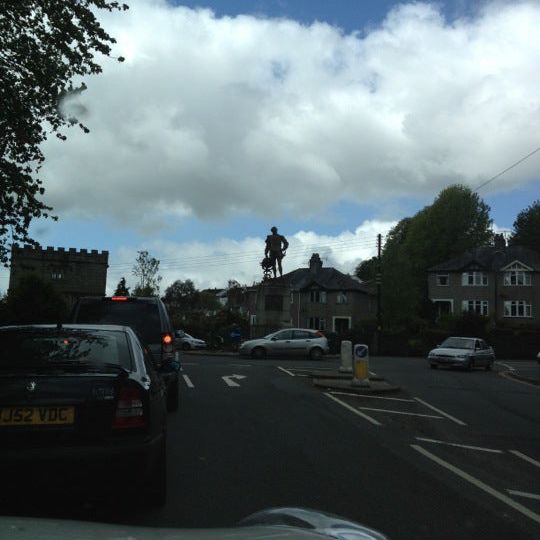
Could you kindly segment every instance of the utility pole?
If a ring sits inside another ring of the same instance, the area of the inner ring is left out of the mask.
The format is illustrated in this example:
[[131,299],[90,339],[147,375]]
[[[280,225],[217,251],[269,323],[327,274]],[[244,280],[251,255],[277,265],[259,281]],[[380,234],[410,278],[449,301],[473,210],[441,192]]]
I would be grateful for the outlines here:
[[377,354],[380,354],[381,348],[382,314],[381,309],[381,292],[382,272],[381,257],[382,239],[382,235],[378,233],[377,238],[377,271],[376,276],[377,298],[377,320],[376,343],[376,350]]

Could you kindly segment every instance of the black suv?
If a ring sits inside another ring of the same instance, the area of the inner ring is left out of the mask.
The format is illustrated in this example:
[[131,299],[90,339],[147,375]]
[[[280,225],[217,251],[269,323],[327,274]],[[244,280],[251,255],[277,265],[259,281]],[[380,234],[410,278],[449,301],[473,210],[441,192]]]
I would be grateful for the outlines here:
[[179,353],[175,345],[174,332],[166,307],[160,299],[155,297],[136,297],[115,296],[111,297],[80,297],[72,310],[71,322],[77,324],[112,324],[130,326],[137,334],[142,343],[146,345],[152,354],[154,365],[164,381],[167,395],[167,411],[174,411],[178,410],[179,396],[179,374],[180,364]]

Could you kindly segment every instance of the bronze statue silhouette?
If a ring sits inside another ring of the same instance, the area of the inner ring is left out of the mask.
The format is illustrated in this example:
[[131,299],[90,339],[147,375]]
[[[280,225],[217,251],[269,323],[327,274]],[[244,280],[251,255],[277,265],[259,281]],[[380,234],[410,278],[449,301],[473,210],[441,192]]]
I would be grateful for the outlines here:
[[278,234],[278,230],[275,226],[271,228],[271,234],[266,237],[265,258],[260,265],[264,268],[265,279],[269,279],[270,269],[273,271],[273,276],[275,279],[277,274],[276,269],[276,263],[280,276],[283,276],[282,267],[282,260],[286,253],[289,243],[283,235]]

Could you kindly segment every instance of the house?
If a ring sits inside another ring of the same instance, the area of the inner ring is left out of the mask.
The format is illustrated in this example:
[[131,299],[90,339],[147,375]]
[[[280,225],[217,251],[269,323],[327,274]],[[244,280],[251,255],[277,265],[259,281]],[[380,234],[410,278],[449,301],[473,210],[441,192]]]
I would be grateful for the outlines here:
[[14,245],[11,252],[11,258],[9,288],[14,287],[22,277],[31,274],[36,275],[46,282],[51,283],[58,292],[62,294],[68,307],[71,307],[80,296],[105,296],[108,262],[108,251],[102,251],[81,249],[80,251],[74,248],[69,249],[48,247],[44,249],[32,246],[25,246],[21,247]]
[[495,322],[502,321],[511,326],[534,325],[540,324],[540,254],[521,246],[507,246],[503,235],[496,235],[494,246],[482,247],[468,251],[460,256],[437,265],[428,270],[428,291],[429,297],[436,307],[438,316],[446,314],[459,314],[463,312],[472,312],[491,317]]
[[297,327],[317,329],[342,334],[351,329],[361,321],[375,317],[376,307],[376,298],[371,288],[354,278],[331,267],[325,268],[319,254],[314,253],[310,259],[308,268],[299,268],[278,278],[265,281],[247,290],[248,311],[254,335],[286,327]]

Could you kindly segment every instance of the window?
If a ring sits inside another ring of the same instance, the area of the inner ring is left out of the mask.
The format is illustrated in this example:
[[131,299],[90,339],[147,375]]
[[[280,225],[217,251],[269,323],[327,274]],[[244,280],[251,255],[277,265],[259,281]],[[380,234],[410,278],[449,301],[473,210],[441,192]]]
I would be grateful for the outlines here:
[[321,330],[325,330],[326,328],[326,322],[324,318],[314,317],[310,317],[308,320],[308,328],[312,329]]
[[487,316],[488,314],[488,300],[464,300],[462,303],[462,312],[471,312],[476,313],[480,315]]
[[272,295],[270,294],[265,296],[265,311],[282,311],[283,307],[283,297],[280,295]]
[[51,275],[51,278],[54,280],[58,280],[63,279],[63,275],[61,271],[53,271]]
[[530,272],[522,270],[509,270],[504,273],[504,286],[531,286],[531,276]]
[[306,330],[295,330],[293,333],[293,339],[295,340],[299,340],[314,339],[312,338],[318,337],[313,333]]
[[532,317],[532,305],[526,301],[522,300],[515,300],[511,301],[504,301],[504,317],[519,317],[528,318]]
[[326,291],[314,290],[310,290],[310,301],[313,303],[326,303]]
[[291,340],[293,334],[292,330],[284,330],[274,334],[273,336],[275,339],[280,341],[285,340]]
[[488,277],[486,272],[464,272],[462,275],[462,286],[488,286]]
[[449,274],[437,274],[436,277],[436,284],[439,286],[448,286],[449,284]]
[[337,304],[347,304],[348,302],[347,296],[347,292],[343,291],[339,291],[337,295]]

